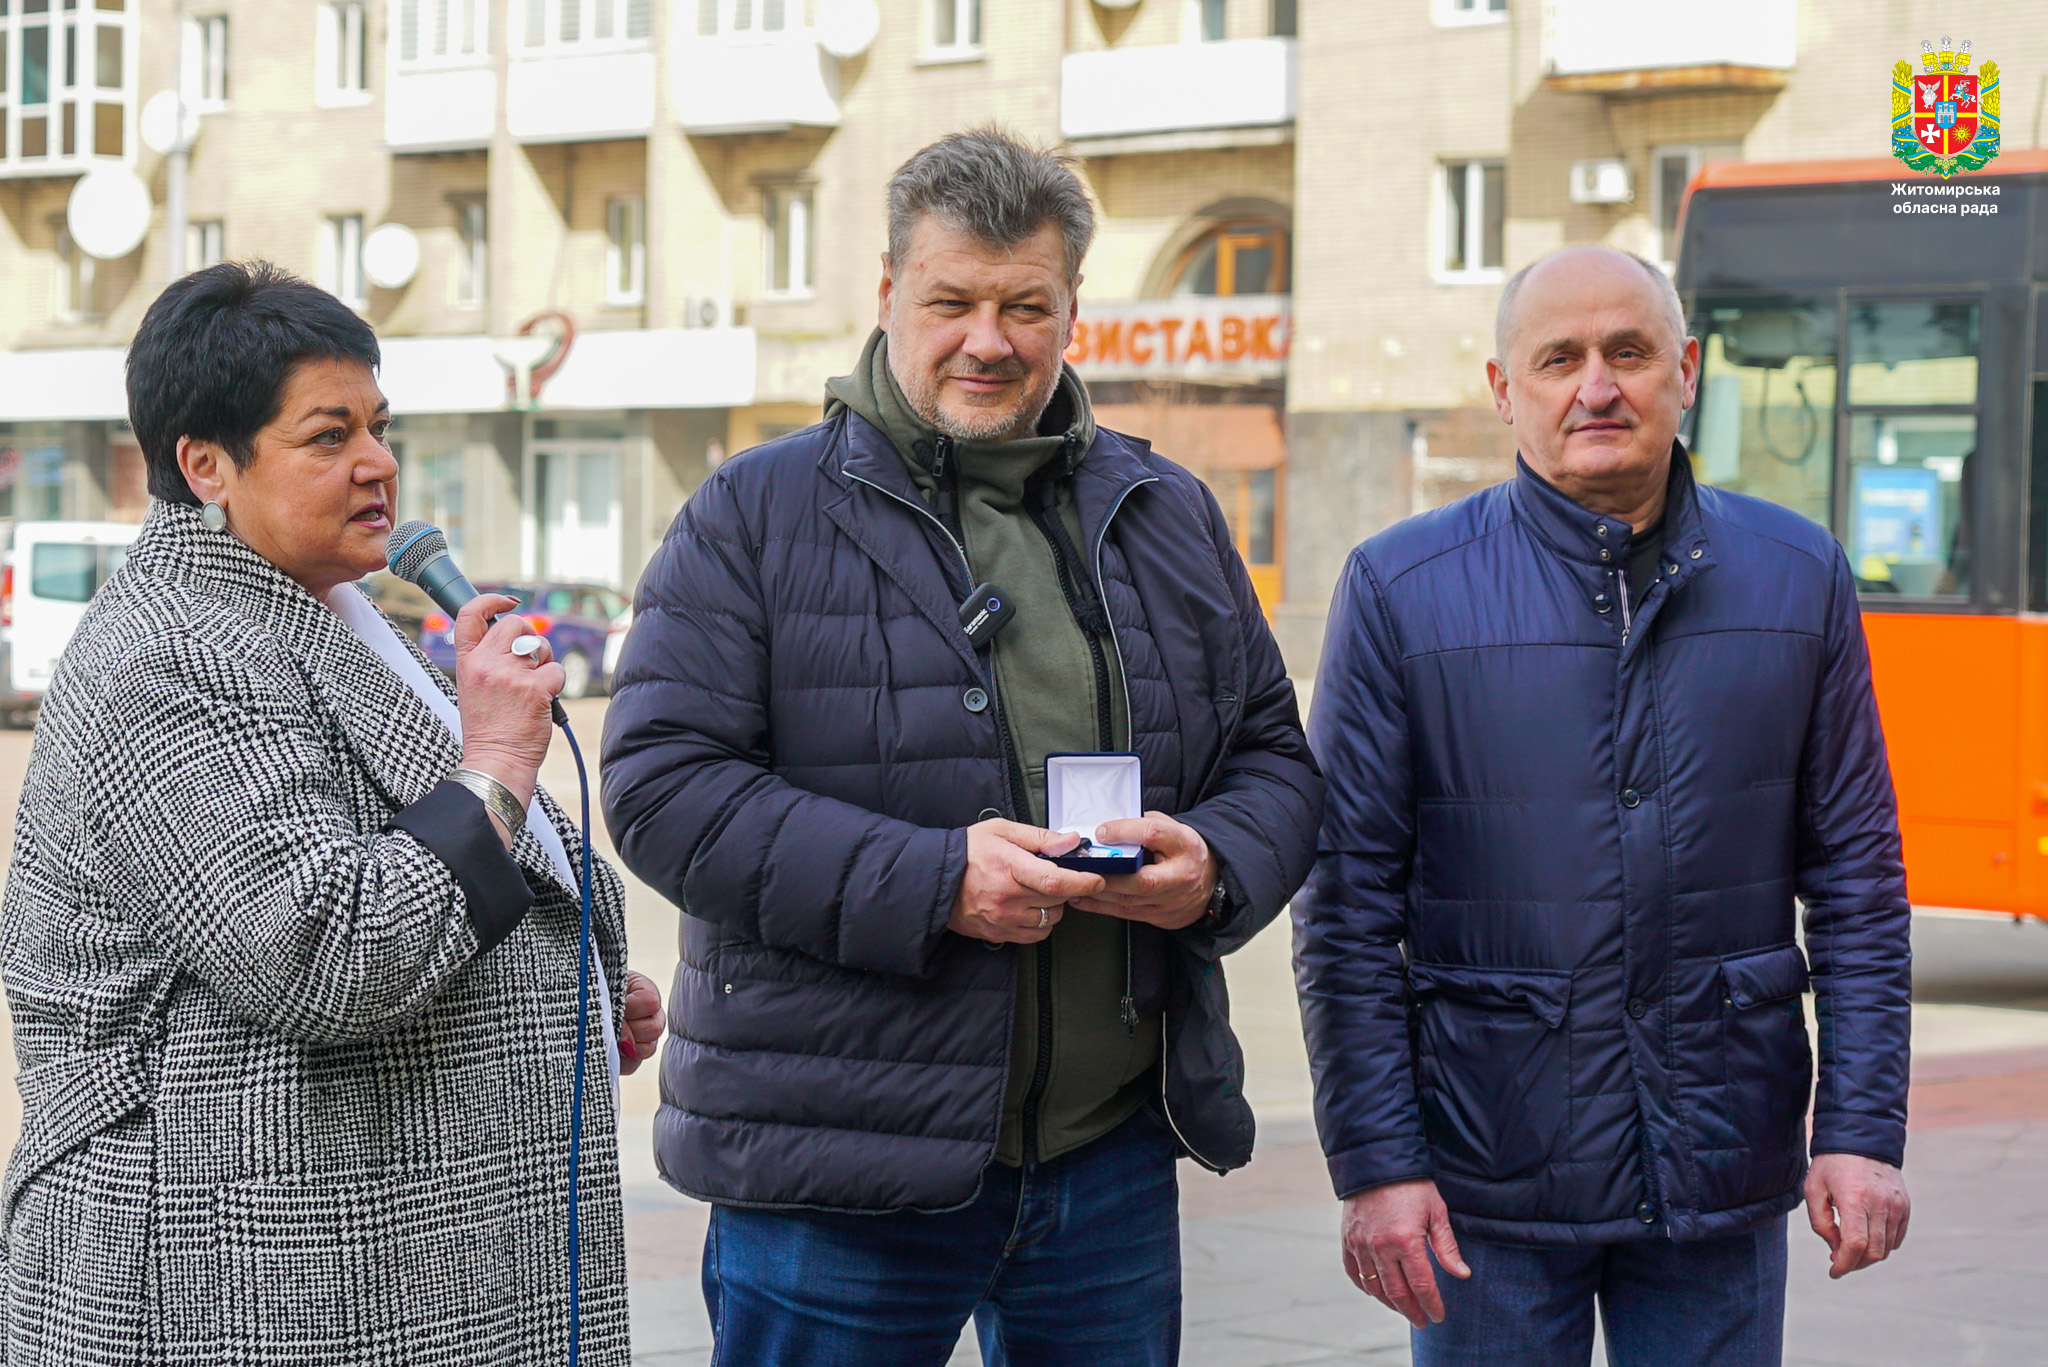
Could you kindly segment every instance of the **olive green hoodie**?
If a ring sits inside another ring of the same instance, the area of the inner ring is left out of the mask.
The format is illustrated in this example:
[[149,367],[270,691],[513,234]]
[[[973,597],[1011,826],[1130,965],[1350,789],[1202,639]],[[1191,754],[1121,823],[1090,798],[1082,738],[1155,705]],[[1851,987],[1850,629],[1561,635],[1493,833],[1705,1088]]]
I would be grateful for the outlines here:
[[[996,700],[1026,785],[1032,823],[1045,824],[1045,755],[1129,747],[1124,680],[1106,619],[1085,606],[1095,601],[1093,547],[1085,547],[1068,477],[1088,451],[1096,431],[1086,389],[1070,369],[1065,371],[1034,436],[1005,442],[960,442],[942,437],[909,406],[890,369],[884,332],[872,335],[853,374],[828,382],[827,418],[847,407],[889,437],[922,495],[945,513],[940,474],[951,488],[952,530],[964,548],[972,581],[994,583],[1017,609],[990,649]],[[1126,1019],[1129,943],[1126,922],[1071,910],[1042,944],[1021,949],[1009,1082],[996,1158],[1007,1163],[1055,1157],[1114,1129],[1155,1091],[1160,1037],[1157,1017]],[[1060,575],[1064,559],[1069,577],[1084,576],[1072,606]]]

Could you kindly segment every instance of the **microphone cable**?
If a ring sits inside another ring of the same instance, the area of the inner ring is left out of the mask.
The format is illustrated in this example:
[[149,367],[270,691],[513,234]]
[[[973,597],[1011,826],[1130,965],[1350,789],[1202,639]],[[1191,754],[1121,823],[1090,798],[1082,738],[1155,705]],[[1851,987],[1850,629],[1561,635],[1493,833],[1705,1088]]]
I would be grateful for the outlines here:
[[580,897],[580,961],[568,1179],[569,1367],[579,1367],[580,1355],[581,1266],[579,1185],[593,945],[593,860],[591,844],[590,789],[584,758],[558,698],[553,705],[555,719],[568,743],[576,765],[580,791],[581,818]]

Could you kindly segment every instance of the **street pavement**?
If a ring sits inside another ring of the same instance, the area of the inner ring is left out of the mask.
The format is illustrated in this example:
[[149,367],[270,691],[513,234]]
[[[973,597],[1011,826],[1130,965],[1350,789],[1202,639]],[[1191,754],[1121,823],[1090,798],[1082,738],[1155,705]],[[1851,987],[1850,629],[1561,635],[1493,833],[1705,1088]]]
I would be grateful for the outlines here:
[[[1787,1362],[1800,1367],[1910,1367],[2048,1363],[2048,924],[1972,914],[1923,912],[1915,917],[1916,997],[1911,1136],[1906,1175],[1915,1201],[1909,1240],[1892,1261],[1835,1283],[1827,1280],[1825,1248],[1794,1213]],[[1335,1205],[1310,1120],[1310,1087],[1293,994],[1284,920],[1227,963],[1234,1015],[1247,1055],[1246,1093],[1260,1116],[1260,1146],[1250,1167],[1221,1179],[1183,1162],[1184,1355],[1188,1367],[1294,1367],[1298,1364],[1405,1363],[1407,1326],[1347,1283],[1337,1255]],[[710,1339],[698,1278],[706,1208],[661,1184],[650,1153],[657,1084],[652,1066],[625,1080],[621,1140],[635,1360],[642,1367],[695,1367],[710,1361]],[[628,878],[628,919],[633,964],[667,987],[677,958],[675,913],[661,898]],[[0,820],[9,831],[31,736],[0,731]],[[594,768],[605,704],[592,700],[568,705],[573,725]],[[577,778],[566,747],[557,745],[542,780],[573,812]],[[20,1124],[14,1088],[0,1087],[0,1143],[10,1150]],[[953,1363],[980,1363],[965,1338]],[[596,848],[610,853],[600,817]]]

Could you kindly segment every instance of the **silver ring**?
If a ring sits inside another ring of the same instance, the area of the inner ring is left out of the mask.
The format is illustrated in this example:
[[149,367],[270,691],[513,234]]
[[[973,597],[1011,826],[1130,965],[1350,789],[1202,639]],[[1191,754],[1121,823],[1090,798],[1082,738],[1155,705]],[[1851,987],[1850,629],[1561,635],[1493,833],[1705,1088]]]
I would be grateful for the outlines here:
[[544,639],[538,635],[529,633],[522,635],[515,639],[510,648],[512,653],[523,658],[535,657],[544,643]]
[[1043,930],[1047,927],[1049,919],[1049,908],[1041,907],[1038,908],[1039,918],[1037,929]]

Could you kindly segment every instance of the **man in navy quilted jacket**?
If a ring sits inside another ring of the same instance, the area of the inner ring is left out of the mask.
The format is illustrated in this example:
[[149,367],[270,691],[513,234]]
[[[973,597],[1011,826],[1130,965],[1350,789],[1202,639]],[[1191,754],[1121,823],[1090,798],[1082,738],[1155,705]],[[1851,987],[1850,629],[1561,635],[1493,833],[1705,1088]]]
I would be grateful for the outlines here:
[[[690,500],[642,579],[605,729],[604,804],[622,858],[685,912],[655,1139],[661,1172],[676,1187],[715,1203],[702,1266],[719,1361],[749,1367],[939,1367],[972,1315],[990,1363],[1163,1367],[1176,1359],[1180,1324],[1176,1157],[1224,1171],[1247,1162],[1254,1134],[1218,962],[1273,919],[1308,871],[1323,794],[1281,661],[1215,498],[1188,472],[1094,421],[1086,388],[1063,363],[1095,211],[1069,164],[988,129],[951,136],[914,155],[892,178],[877,327],[852,374],[830,382],[824,422],[726,461]],[[1062,754],[1091,773],[1127,772],[1135,754],[1141,787],[1104,823],[1048,820],[1048,767]],[[1108,877],[1051,863],[1087,840],[1145,850],[1149,863]]]
[[[1676,430],[1695,396],[1699,352],[1668,279],[1638,257],[1596,246],[1564,250],[1525,269],[1504,290],[1489,381],[1521,454],[1514,480],[1395,526],[1356,548],[1338,589],[1312,713],[1311,742],[1329,777],[1329,800],[1314,873],[1295,906],[1298,974],[1322,1141],[1343,1211],[1343,1260],[1360,1288],[1411,1320],[1416,1363],[1584,1367],[1597,1303],[1615,1367],[1749,1367],[1780,1362],[1789,1211],[1803,1199],[1837,1277],[1885,1258],[1904,1238],[1909,1208],[1903,1182],[1910,974],[1908,912],[1892,791],[1850,566],[1827,530],[1776,505],[1697,484]],[[1818,1087],[1800,998],[1810,984],[1818,1023]]]

